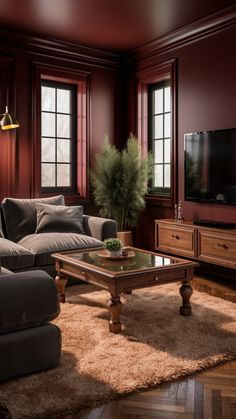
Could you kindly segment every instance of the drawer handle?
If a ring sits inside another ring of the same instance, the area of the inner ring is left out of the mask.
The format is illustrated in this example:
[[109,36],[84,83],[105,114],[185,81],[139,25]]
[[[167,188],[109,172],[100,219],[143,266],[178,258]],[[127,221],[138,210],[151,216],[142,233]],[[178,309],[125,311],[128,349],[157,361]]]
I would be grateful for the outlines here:
[[218,246],[224,248],[224,249],[228,249],[227,245],[220,243],[218,243]]
[[178,240],[179,240],[179,236],[174,234],[172,234],[172,237],[177,239]]
[[83,271],[78,272],[83,276],[85,276],[87,274]]

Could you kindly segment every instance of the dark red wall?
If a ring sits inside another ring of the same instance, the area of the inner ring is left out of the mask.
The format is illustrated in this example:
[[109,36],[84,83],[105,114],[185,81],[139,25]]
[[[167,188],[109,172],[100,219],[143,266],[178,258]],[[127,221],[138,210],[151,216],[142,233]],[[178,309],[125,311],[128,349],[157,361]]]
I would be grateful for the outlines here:
[[[148,58],[139,53],[137,63],[133,68],[133,73],[150,68],[159,63],[175,58],[177,62],[177,169],[176,173],[177,195],[177,200],[181,200],[183,204],[183,218],[200,218],[236,222],[236,207],[227,205],[205,204],[192,203],[184,201],[184,134],[190,132],[230,128],[236,128],[236,108],[235,104],[236,92],[236,55],[233,50],[236,40],[236,29],[235,25],[228,28],[203,37],[199,36],[196,41],[186,42],[184,46],[173,47],[165,53],[156,51],[155,54],[150,54]],[[158,199],[155,204],[148,202],[145,212],[141,217],[137,232],[138,245],[154,246],[154,219],[163,218],[168,218],[173,215],[173,208],[164,208],[158,205]],[[133,120],[127,121],[128,129],[136,124]],[[133,90],[132,78],[129,76],[130,92]],[[130,106],[132,115],[132,97],[131,93]]]
[[[188,39],[181,43],[178,39],[171,47],[156,48],[147,54],[148,48],[137,52],[122,61],[120,56],[111,53],[77,47],[71,45],[24,37],[17,34],[1,34],[0,41],[0,111],[4,110],[8,90],[9,106],[14,109],[20,123],[20,128],[13,133],[0,131],[0,200],[5,196],[28,197],[33,196],[32,185],[33,165],[32,142],[33,137],[32,128],[33,62],[67,68],[74,68],[90,72],[90,165],[94,160],[94,155],[98,150],[105,134],[109,135],[112,141],[120,147],[131,130],[137,133],[137,85],[136,72],[150,68],[155,65],[173,59],[177,60],[177,167],[176,173],[177,199],[182,200],[185,218],[204,218],[236,222],[236,208],[232,206],[197,204],[184,201],[184,160],[183,145],[184,133],[188,132],[236,127],[236,82],[236,56],[235,52],[236,30],[235,24],[223,26]],[[174,208],[161,206],[158,201],[152,202],[148,201],[147,206],[140,219],[136,234],[137,242],[140,246],[154,248],[154,219],[172,217]]]
[[[178,130],[179,178],[178,184],[179,190],[179,197],[183,200],[184,195],[183,168],[183,141],[184,133],[189,132],[229,128],[236,128],[236,122],[235,104],[236,90],[236,84],[235,80],[236,70],[236,57],[232,50],[232,44],[236,39],[236,29],[234,28],[205,39],[183,49],[179,55],[179,67],[178,116],[179,125]],[[223,220],[236,222],[236,208],[232,206],[197,204],[184,202],[184,215],[187,217],[211,218],[215,220]]]
[[[89,138],[89,165],[93,160],[106,133],[111,141],[119,145],[123,133],[121,107],[122,103],[121,88],[122,73],[119,64],[120,59],[118,55],[96,50],[85,49],[68,44],[53,42],[48,42],[44,40],[31,38],[13,32],[7,33],[3,32],[0,37],[0,112],[4,112],[5,105],[8,100],[9,112],[14,111],[20,123],[20,129],[4,132],[0,130],[0,202],[5,196],[24,197],[34,197],[33,164],[33,116],[34,64],[52,66],[69,71],[74,69],[89,72],[90,109]],[[10,87],[11,91],[7,93]]]

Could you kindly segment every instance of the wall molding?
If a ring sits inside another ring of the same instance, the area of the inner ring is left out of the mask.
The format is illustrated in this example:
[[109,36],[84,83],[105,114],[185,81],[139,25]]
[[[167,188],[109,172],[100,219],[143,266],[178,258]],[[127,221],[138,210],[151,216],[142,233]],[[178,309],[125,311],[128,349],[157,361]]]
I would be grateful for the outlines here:
[[7,46],[18,49],[22,49],[34,55],[49,55],[54,58],[76,62],[77,65],[80,64],[117,70],[117,67],[121,67],[122,64],[121,59],[121,54],[117,54],[112,52],[100,49],[88,47],[69,42],[52,39],[45,39],[7,28],[1,27],[0,34],[0,49]]
[[177,48],[182,47],[191,43],[201,40],[202,38],[216,34],[223,30],[233,27],[236,23],[236,5],[234,5],[199,20],[161,37],[136,49],[130,54],[126,56],[126,65],[130,65],[136,62],[141,62],[153,57],[157,54],[165,53]]
[[[1,147],[0,160],[0,201],[6,196],[12,196],[15,194],[18,184],[17,178],[18,162],[17,150],[18,130],[10,130],[2,131],[1,129],[0,134]],[[15,113],[16,101],[16,97],[15,93],[16,89],[15,70],[15,65],[16,65],[14,57],[1,55],[0,60],[0,78],[1,82],[0,91],[0,112],[3,113],[7,104],[9,107],[9,112]]]

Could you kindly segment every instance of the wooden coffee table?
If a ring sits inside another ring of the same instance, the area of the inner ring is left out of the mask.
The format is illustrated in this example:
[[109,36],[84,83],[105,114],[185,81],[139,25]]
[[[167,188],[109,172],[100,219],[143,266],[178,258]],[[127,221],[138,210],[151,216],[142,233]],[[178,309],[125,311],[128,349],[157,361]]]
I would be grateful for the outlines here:
[[120,316],[122,308],[122,304],[120,298],[121,293],[132,293],[132,290],[181,281],[180,292],[182,299],[182,305],[180,308],[180,314],[186,316],[191,314],[190,298],[193,291],[190,282],[193,277],[194,267],[198,266],[198,263],[173,257],[168,257],[163,255],[134,248],[128,248],[126,256],[115,259],[106,258],[106,251],[102,249],[92,249],[84,251],[73,251],[56,253],[51,256],[55,258],[57,275],[55,279],[61,303],[65,301],[65,289],[68,276],[96,285],[108,291],[111,296],[108,307],[111,317],[109,324],[109,330],[114,333],[119,333],[121,329]]

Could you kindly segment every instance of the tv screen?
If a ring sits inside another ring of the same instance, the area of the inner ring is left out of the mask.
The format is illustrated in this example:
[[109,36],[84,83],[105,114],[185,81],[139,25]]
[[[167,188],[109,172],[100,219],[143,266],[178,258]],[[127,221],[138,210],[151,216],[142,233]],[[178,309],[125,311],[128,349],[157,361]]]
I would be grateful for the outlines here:
[[236,205],[236,129],[227,129],[212,131],[200,132],[185,134],[185,200],[199,202]]

